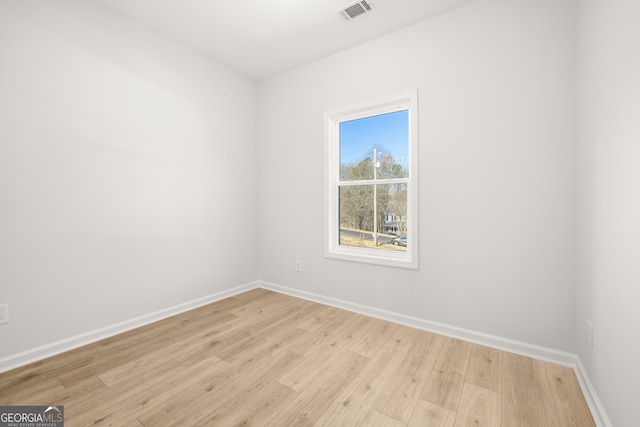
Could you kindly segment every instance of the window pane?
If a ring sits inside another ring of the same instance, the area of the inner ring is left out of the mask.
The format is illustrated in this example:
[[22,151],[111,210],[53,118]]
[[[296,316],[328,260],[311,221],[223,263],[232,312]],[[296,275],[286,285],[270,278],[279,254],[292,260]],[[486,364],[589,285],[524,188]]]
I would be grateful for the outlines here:
[[341,122],[339,126],[340,140],[340,180],[363,180],[397,178],[408,178],[409,141],[408,120],[408,110],[401,111],[373,116],[355,120]]
[[[373,248],[378,249],[407,251],[407,184],[402,184],[341,186],[339,190],[340,228],[340,245],[345,246]],[[378,200],[374,210],[374,196]]]
[[326,196],[325,207],[325,257],[388,266],[417,269],[419,263],[418,219],[418,133],[417,125],[418,91],[411,90],[366,102],[362,102],[326,111],[324,116],[325,132],[325,192]]

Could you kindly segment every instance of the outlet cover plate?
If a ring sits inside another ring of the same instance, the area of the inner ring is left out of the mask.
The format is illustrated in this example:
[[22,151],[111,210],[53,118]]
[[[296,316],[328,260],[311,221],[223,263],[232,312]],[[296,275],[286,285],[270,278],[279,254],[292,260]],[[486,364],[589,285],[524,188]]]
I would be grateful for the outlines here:
[[3,324],[8,323],[9,319],[8,309],[8,305],[9,304],[5,303],[4,304],[0,304],[0,324]]

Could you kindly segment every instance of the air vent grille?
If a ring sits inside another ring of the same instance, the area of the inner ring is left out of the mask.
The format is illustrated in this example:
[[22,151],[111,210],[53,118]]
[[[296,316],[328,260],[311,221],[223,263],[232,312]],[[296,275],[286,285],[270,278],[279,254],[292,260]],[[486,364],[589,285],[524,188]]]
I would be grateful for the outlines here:
[[350,21],[358,17],[371,12],[374,10],[372,4],[366,0],[362,0],[348,5],[339,10],[340,15],[347,21]]

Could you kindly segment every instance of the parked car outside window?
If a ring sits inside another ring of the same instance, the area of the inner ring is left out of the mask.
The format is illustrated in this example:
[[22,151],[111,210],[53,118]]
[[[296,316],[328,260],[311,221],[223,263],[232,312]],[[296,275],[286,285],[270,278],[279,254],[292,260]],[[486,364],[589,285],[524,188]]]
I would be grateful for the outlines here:
[[404,236],[393,238],[391,241],[392,244],[396,246],[402,246],[406,247],[407,245],[407,237],[405,234]]

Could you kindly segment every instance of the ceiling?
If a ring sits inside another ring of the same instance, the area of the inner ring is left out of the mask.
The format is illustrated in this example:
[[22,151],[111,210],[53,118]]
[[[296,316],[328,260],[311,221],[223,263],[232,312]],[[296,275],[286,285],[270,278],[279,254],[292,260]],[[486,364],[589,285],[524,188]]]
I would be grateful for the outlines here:
[[308,63],[466,4],[476,0],[365,0],[373,6],[373,13],[366,13],[348,22],[336,11],[355,2],[354,0],[94,0],[130,18],[186,45],[256,80],[260,80]]

